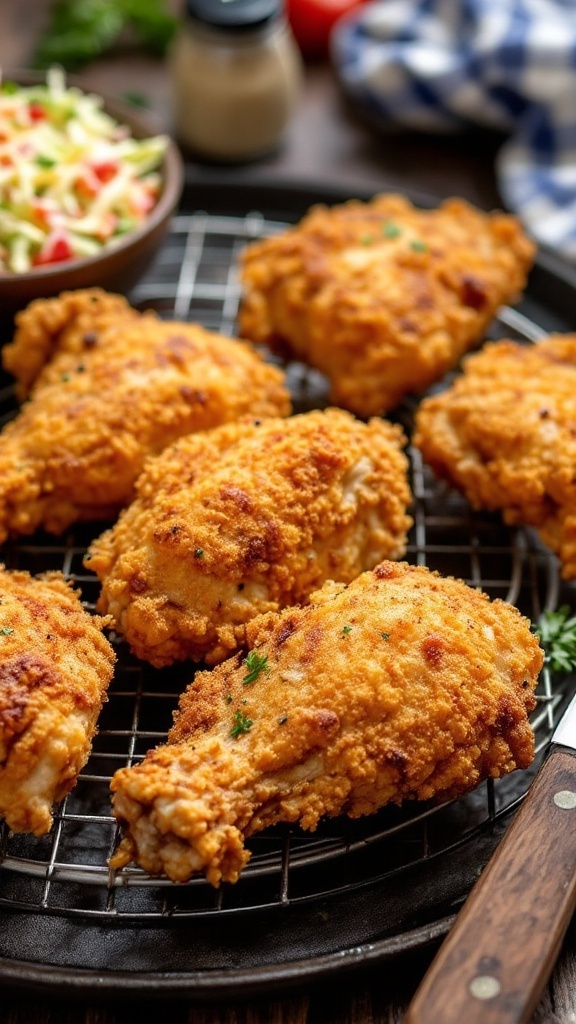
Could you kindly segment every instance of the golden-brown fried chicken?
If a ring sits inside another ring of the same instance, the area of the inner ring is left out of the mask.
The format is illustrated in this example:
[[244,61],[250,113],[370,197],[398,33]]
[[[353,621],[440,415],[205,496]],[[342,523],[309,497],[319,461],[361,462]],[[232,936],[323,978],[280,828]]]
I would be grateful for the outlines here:
[[346,586],[327,582],[309,605],[258,618],[247,628],[251,654],[229,659],[211,672],[199,672],[184,696],[167,744],[147,754],[142,764],[118,770],[112,781],[114,812],[126,833],[111,863],[117,868],[133,859],[147,871],[182,881],[201,871],[213,885],[236,880],[249,856],[243,839],[276,822],[298,822],[305,829],[314,830],[322,816],[365,816],[391,802],[452,798],[465,793],[487,777],[496,777],[531,764],[534,737],[526,714],[534,707],[533,694],[543,655],[526,619],[512,606],[466,586],[464,582],[402,563],[384,562]]
[[302,601],[328,577],[346,582],[383,559],[403,556],[410,519],[405,511],[411,500],[401,429],[377,418],[365,424],[343,410],[331,409],[280,419],[239,422],[185,438],[147,464],[137,484],[137,497],[112,528],[91,544],[86,565],[97,573],[103,584],[97,610],[111,614],[136,655],[159,667],[185,657],[215,663],[235,651],[244,643],[246,624],[256,615]]
[[0,814],[14,832],[46,833],[51,828],[53,808],[72,788],[89,755],[99,713],[106,698],[106,691],[113,674],[115,654],[101,630],[106,621],[84,610],[78,594],[60,573],[52,572],[36,578],[23,571],[9,571],[0,565]]
[[414,441],[436,473],[464,494],[473,507],[501,511],[507,524],[524,523],[536,527],[542,539],[560,558],[564,578],[576,579],[576,335],[554,335],[530,346],[507,340],[485,345],[484,350],[465,359],[463,372],[449,389],[423,401],[417,413]]
[[367,204],[356,200],[331,208],[316,206],[299,225],[282,234],[250,244],[243,253],[241,273],[244,294],[239,315],[239,334],[311,365],[328,376],[332,402],[366,417],[394,407],[407,394],[420,393],[457,363],[462,354],[476,345],[500,305],[515,300],[523,288],[536,250],[514,217],[500,213],[483,213],[462,200],[452,198],[433,210],[420,210],[398,195],[380,195]]
[[[290,401],[282,373],[259,357],[248,345],[188,323],[164,322],[150,314],[139,315],[91,291],[34,303],[20,319],[13,348],[6,348],[6,365],[19,375],[24,391],[32,381],[25,371],[28,352],[35,370],[30,399],[0,435],[0,542],[10,534],[28,534],[40,527],[58,534],[74,521],[111,517],[133,497],[133,485],[148,455],[155,454],[184,434],[212,427],[246,414],[282,416],[290,412]],[[88,310],[97,310],[92,327]],[[40,370],[43,357],[50,361]]]

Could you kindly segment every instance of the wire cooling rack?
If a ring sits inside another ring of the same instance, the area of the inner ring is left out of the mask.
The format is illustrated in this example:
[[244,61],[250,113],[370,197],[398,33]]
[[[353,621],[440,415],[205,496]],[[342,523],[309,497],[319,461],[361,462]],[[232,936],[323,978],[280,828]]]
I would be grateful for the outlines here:
[[[531,783],[570,688],[567,680],[552,680],[545,670],[538,687],[538,706],[532,717],[538,754],[532,769],[484,784],[467,797],[440,807],[418,803],[384,810],[363,820],[327,820],[313,835],[280,825],[248,840],[252,858],[237,884],[214,890],[202,877],[181,885],[150,876],[133,865],[113,873],[107,863],[119,836],[110,808],[109,785],[112,774],[164,740],[181,692],[194,676],[189,664],[158,671],[132,657],[122,641],[112,636],[119,660],[89,761],[72,793],[57,810],[52,831],[42,838],[12,835],[4,826],[0,838],[0,978],[49,985],[78,977],[85,984],[111,987],[142,986],[162,972],[163,985],[182,992],[250,988],[342,968],[343,960],[358,962],[395,955],[444,932]],[[461,578],[491,595],[513,602],[530,620],[566,599],[554,558],[531,531],[504,527],[498,515],[473,513],[465,501],[433,478],[415,450],[409,447],[414,522],[406,559]],[[189,193],[156,264],[130,298],[135,306],[155,308],[162,317],[196,321],[227,334],[234,334],[239,290],[236,268],[239,252],[248,241],[279,231],[302,212],[297,206],[282,219],[274,211],[289,204],[285,194],[266,193],[268,209],[253,209],[248,196],[205,187],[206,207],[196,207]],[[39,572],[58,568],[80,589],[86,608],[94,610],[99,583],[81,564],[88,544],[109,524],[97,523],[74,528],[60,539],[42,535],[7,544],[0,554],[7,567]],[[503,309],[490,334],[534,341],[551,326],[559,327],[561,314],[528,294],[525,308]],[[324,377],[292,363],[286,368],[296,411],[327,404]],[[5,420],[14,414],[15,404],[9,384],[0,393]],[[409,434],[414,408],[408,401],[396,413]],[[247,941],[247,922],[261,931]],[[568,296],[571,286],[561,281],[557,289]],[[312,197],[304,193],[298,198],[305,209]],[[220,212],[232,202],[237,210]]]

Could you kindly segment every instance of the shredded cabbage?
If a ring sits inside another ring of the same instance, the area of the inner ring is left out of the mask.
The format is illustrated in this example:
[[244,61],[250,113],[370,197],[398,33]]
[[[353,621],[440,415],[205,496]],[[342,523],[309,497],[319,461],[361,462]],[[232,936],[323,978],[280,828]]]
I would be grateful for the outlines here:
[[128,127],[119,123],[104,111],[101,97],[67,86],[64,74],[58,67],[48,70],[45,84],[23,86],[7,81],[0,85],[0,272],[24,273],[34,267],[70,259],[94,255],[140,225],[157,202],[161,187],[160,167],[169,141],[165,134],[138,140],[132,136]]

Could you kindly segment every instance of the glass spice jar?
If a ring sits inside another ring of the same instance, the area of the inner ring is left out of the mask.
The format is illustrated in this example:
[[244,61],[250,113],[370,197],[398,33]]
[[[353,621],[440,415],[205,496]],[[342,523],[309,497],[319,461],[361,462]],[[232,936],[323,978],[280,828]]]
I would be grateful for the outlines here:
[[173,44],[169,58],[173,89],[175,133],[179,141],[199,156],[222,162],[246,161],[266,155],[278,145],[300,92],[302,81],[302,59],[284,14],[282,0],[186,0],[181,27]]

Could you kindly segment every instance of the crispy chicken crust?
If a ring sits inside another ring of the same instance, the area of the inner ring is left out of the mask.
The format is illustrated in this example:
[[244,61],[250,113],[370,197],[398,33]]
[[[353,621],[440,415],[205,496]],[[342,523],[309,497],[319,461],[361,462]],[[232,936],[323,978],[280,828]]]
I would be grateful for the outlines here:
[[420,211],[399,195],[379,195],[367,204],[354,200],[334,207],[314,206],[300,224],[279,235],[247,245],[242,258],[241,279],[244,292],[238,322],[240,334],[323,371],[329,380],[331,401],[362,416],[379,414],[396,406],[405,395],[419,393],[457,364],[460,357],[477,344],[500,305],[515,300],[524,287],[536,250],[514,217],[497,212],[483,213],[461,199],[448,199],[436,209]]
[[0,565],[0,814],[13,831],[43,835],[51,828],[53,807],[72,789],[89,755],[99,713],[106,698],[106,689],[113,675],[115,653],[102,632],[105,620],[84,610],[78,594],[60,573],[52,572],[36,578],[23,571],[10,571]]
[[402,429],[377,418],[365,424],[341,409],[309,412],[286,419],[247,420],[181,439],[175,446],[148,462],[137,484],[137,498],[106,533],[92,543],[85,563],[103,582],[97,610],[111,614],[136,655],[160,667],[181,658],[219,662],[245,643],[246,625],[255,615],[304,601],[327,577],[347,582],[383,559],[403,556],[411,520],[406,511],[411,499]]
[[441,801],[464,794],[484,779],[529,766],[533,757],[533,734],[526,714],[535,706],[533,693],[544,656],[529,623],[515,607],[422,567],[386,561],[347,585],[327,582],[309,605],[259,617],[246,630],[260,667],[248,683],[249,664],[238,655],[208,672],[200,672],[184,694],[167,744],[147,754],[142,764],[120,769],[112,779],[114,813],[124,829],[124,837],[111,862],[117,868],[133,860],[149,872],[182,881],[201,871],[213,885],[236,881],[249,856],[244,839],[277,822],[293,822],[313,831],[322,816],[366,816],[387,804],[413,799]]
[[564,579],[576,579],[576,335],[554,335],[530,346],[507,340],[487,344],[482,352],[466,358],[463,373],[447,391],[423,401],[416,415],[414,442],[437,475],[462,492],[473,507],[501,511],[507,524],[529,524],[537,529],[543,541],[559,556]]
[[14,344],[5,348],[5,365],[20,377],[22,393],[31,385],[30,399],[0,435],[0,543],[10,534],[28,534],[41,527],[57,535],[74,521],[113,517],[133,497],[133,486],[147,456],[155,454],[184,434],[212,427],[247,414],[281,416],[290,413],[290,400],[281,371],[263,361],[248,344],[229,339],[192,324],[161,321],[151,314],[139,315],[117,297],[90,290],[34,302],[20,318]]

